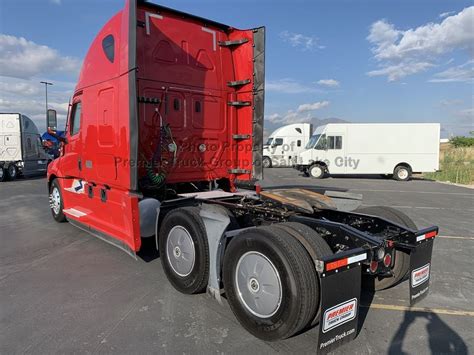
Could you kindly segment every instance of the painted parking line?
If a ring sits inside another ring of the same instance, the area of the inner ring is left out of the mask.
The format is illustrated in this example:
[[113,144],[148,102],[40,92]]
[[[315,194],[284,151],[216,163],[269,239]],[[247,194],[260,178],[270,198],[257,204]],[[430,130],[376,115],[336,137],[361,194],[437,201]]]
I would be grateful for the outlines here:
[[463,316],[474,317],[474,311],[454,310],[423,307],[412,307],[396,305],[384,304],[375,304],[373,303],[369,305],[361,304],[361,307],[368,308],[387,310],[412,312],[429,313],[448,315]]
[[[390,205],[390,207],[404,209],[416,209],[435,210],[445,210],[456,211],[473,212],[474,214],[474,209],[459,208],[443,207],[420,206],[415,206],[399,205]],[[362,204],[362,206],[366,206],[368,207],[373,205]]]
[[474,240],[474,237],[470,237],[456,236],[446,236],[442,235],[444,236],[439,236],[436,238],[452,239],[457,239],[470,240]]

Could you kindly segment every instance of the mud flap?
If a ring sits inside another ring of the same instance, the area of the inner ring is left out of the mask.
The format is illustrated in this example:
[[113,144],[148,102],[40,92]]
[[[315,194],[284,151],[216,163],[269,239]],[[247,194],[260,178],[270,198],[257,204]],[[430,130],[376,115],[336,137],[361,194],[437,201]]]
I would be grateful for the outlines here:
[[410,252],[410,272],[409,276],[410,292],[410,305],[412,305],[426,297],[429,291],[429,286],[431,267],[431,261],[434,239],[427,239],[417,245],[417,247]]
[[321,311],[317,352],[323,354],[328,352],[344,344],[353,340],[357,334],[358,316],[360,303],[361,285],[361,266],[357,263],[353,266],[349,266],[330,272],[320,273],[321,297]]

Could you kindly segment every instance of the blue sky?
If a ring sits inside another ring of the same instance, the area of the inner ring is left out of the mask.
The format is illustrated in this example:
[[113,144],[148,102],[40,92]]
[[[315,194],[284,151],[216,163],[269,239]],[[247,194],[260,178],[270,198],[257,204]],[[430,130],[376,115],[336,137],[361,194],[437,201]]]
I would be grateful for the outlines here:
[[[160,4],[202,16],[240,28],[248,28],[265,25],[267,29],[266,54],[266,131],[286,123],[308,121],[313,117],[324,118],[335,117],[354,122],[440,122],[444,130],[441,135],[466,134],[473,129],[474,113],[473,107],[474,9],[469,1],[366,0],[282,1],[216,1],[166,0]],[[54,82],[50,97],[51,105],[64,117],[81,61],[95,35],[105,22],[124,5],[122,0],[1,0],[0,8],[0,111],[19,111],[27,113],[43,125],[44,99],[40,79]]]

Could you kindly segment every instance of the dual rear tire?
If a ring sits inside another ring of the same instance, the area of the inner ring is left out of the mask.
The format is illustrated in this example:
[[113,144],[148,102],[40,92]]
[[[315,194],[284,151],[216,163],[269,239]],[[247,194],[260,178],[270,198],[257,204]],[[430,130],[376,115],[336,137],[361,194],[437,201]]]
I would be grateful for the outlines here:
[[[303,244],[294,237],[295,233],[306,240],[319,258],[333,253],[326,242],[312,229],[300,223],[283,223],[270,226],[247,229],[230,241],[224,255],[222,275],[226,297],[233,312],[242,326],[255,336],[266,341],[270,341],[288,338],[311,324],[318,314],[320,299],[319,281],[313,261]],[[182,293],[189,294],[203,292],[206,288],[209,276],[209,255],[206,231],[197,207],[184,207],[169,212],[161,223],[159,239],[160,256],[164,271],[171,284]]]

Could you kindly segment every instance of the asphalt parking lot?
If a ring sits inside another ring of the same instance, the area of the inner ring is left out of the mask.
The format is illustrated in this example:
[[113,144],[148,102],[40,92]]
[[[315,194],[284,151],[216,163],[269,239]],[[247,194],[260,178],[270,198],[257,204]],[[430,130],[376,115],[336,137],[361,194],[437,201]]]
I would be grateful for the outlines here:
[[[270,353],[315,353],[318,333],[315,328],[287,340],[269,343],[257,339],[247,333],[238,323],[227,304],[220,305],[206,295],[186,296],[175,291],[166,279],[156,252],[149,248],[136,259],[68,224],[56,224],[49,211],[45,178],[0,183],[0,354],[77,352],[82,353]],[[315,180],[301,176],[291,169],[267,169],[263,186],[319,186],[325,188],[337,188],[363,194],[365,205],[384,205],[397,207],[412,217],[419,227],[439,224],[441,237],[437,238],[433,254],[430,295],[411,310],[407,309],[408,285],[404,283],[373,295],[364,292],[360,321],[360,333],[355,341],[336,350],[336,354],[407,353],[468,353],[474,351],[474,321],[472,259],[474,240],[474,190],[455,186],[420,180],[401,182],[376,178],[334,178]]]

